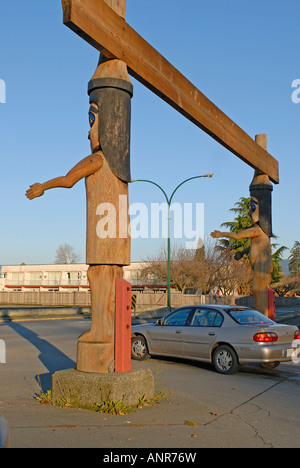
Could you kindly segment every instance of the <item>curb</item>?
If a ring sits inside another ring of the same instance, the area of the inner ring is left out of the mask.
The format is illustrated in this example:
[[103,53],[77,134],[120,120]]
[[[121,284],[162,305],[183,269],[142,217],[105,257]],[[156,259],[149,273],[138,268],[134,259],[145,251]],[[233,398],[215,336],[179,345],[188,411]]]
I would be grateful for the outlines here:
[[0,323],[22,322],[37,321],[48,321],[69,320],[83,320],[90,319],[92,315],[78,315],[74,316],[70,315],[68,316],[44,316],[24,317],[8,317],[0,318]]

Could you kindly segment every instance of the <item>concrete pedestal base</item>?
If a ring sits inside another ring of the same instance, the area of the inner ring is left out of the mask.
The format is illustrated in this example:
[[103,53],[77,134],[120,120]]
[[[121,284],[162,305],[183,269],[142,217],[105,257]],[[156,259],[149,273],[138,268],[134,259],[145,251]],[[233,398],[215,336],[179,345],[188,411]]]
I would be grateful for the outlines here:
[[109,401],[115,403],[121,400],[125,406],[133,406],[138,404],[141,397],[150,400],[154,395],[154,378],[151,370],[133,371],[126,373],[97,374],[81,372],[75,369],[69,369],[54,373],[52,377],[52,402],[67,402],[74,406],[85,408],[91,408]]

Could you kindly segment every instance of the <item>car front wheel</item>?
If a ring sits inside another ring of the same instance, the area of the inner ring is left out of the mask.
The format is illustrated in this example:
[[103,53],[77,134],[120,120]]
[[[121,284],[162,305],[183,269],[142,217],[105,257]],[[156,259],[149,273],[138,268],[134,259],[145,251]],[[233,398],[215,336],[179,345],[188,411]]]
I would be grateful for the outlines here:
[[238,372],[239,368],[239,364],[237,356],[234,350],[229,346],[221,345],[214,351],[213,358],[213,362],[215,369],[218,373],[225,374],[229,375]]
[[131,344],[131,355],[132,359],[142,361],[148,358],[149,354],[146,341],[144,337],[140,335],[132,337]]

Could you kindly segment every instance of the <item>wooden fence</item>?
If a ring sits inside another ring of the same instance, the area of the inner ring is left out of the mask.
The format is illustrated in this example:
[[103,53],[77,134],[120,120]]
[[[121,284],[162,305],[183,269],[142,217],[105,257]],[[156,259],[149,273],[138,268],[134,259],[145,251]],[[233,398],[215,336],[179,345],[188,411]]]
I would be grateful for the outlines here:
[[69,292],[49,292],[45,291],[29,292],[12,292],[0,291],[0,305],[33,306],[63,306],[68,307],[79,306],[88,306],[91,304],[90,297],[90,293],[77,291]]
[[[0,291],[0,306],[28,306],[71,307],[89,307],[91,304],[90,293],[85,291],[61,292],[49,292],[45,291],[27,292],[20,292]],[[179,307],[188,305],[207,304],[219,304],[236,305],[254,307],[253,297],[231,296],[215,296],[183,295],[179,292],[172,291],[171,296],[171,307]],[[136,311],[150,310],[167,306],[167,294],[163,291],[147,291],[143,292],[133,292],[136,296]],[[277,307],[285,307],[300,306],[300,298],[296,297],[285,298],[277,297],[275,299]]]
[[[10,292],[2,291],[0,294],[0,306],[50,306],[57,307],[61,306],[68,307],[86,307],[91,305],[90,292],[81,292],[77,291],[71,292],[49,292],[45,291],[27,292]],[[171,292],[171,306],[176,307],[199,304],[212,303],[221,303],[234,304],[235,299],[233,296],[220,298],[215,296],[183,295],[179,292]],[[167,294],[163,291],[147,291],[145,292],[133,292],[136,296],[136,310],[139,311],[155,309],[167,306]]]

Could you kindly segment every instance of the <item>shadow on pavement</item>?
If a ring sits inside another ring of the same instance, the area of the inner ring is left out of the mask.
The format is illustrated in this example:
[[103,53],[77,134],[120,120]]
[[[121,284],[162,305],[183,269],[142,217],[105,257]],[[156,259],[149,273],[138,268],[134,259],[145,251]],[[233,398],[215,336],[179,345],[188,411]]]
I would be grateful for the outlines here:
[[39,358],[43,365],[48,369],[49,373],[36,376],[36,379],[40,385],[43,392],[46,393],[47,390],[51,389],[51,378],[53,373],[57,371],[76,367],[76,363],[57,348],[44,339],[40,338],[36,333],[22,325],[19,323],[13,322],[8,324],[14,331],[27,340],[40,351]]

